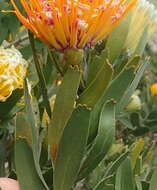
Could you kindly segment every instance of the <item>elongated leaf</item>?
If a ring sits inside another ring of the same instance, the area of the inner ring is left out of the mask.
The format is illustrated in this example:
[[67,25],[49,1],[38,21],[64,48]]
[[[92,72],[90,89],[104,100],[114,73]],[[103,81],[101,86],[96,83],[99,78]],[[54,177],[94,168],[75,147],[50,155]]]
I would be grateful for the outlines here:
[[115,103],[111,101],[110,101],[106,103],[102,109],[100,117],[99,125],[98,130],[98,135],[97,135],[92,147],[91,146],[91,150],[84,163],[81,170],[80,171],[80,178],[82,178],[89,174],[100,162],[105,156],[109,150],[112,144],[114,138],[115,132]]
[[102,60],[100,56],[97,56],[95,50],[90,50],[88,57],[88,65],[87,76],[87,80],[86,84],[87,82],[87,87],[88,87],[90,83],[94,80],[96,76],[104,64],[104,59]]
[[40,84],[39,82],[39,84],[42,92],[43,100],[46,110],[50,118],[51,116],[51,109],[48,97],[47,89],[46,84],[45,78],[43,73],[39,62],[38,57],[36,50],[34,38],[33,34],[28,30],[28,32],[30,44],[32,51],[34,62],[36,69],[39,79]]
[[6,159],[6,154],[7,156],[6,151],[7,151],[5,145],[6,141],[5,143],[5,138],[3,138],[5,137],[1,138],[0,143],[0,177],[4,177],[6,174],[5,175],[6,171],[5,167]]
[[140,176],[141,175],[141,171],[143,167],[143,161],[142,156],[139,156],[136,161],[136,165],[135,165],[134,169],[133,173],[134,171],[134,175],[138,176],[139,175]]
[[145,48],[149,38],[148,33],[148,27],[146,27],[143,33],[143,35],[142,35],[137,47],[136,48],[135,53],[134,51],[134,55],[139,54],[143,54]]
[[106,177],[101,180],[94,188],[94,190],[101,190],[106,189],[106,186],[108,186],[107,181],[113,178],[112,174],[111,176]]
[[144,140],[143,139],[139,139],[138,142],[135,143],[134,147],[133,147],[130,155],[132,167],[133,169],[135,167],[138,156],[139,157],[142,150],[144,146]]
[[133,178],[133,174],[131,166],[131,163],[129,158],[127,158],[121,165],[118,169],[116,175],[116,177],[115,190],[135,190],[135,183]]
[[116,171],[121,164],[126,158],[128,156],[129,152],[126,152],[124,153],[113,162],[112,164],[107,170],[104,175],[104,177],[106,177],[114,174],[115,171],[116,173]]
[[23,112],[21,112],[17,114],[16,117],[16,138],[21,138],[26,139],[28,144],[32,147],[32,136],[31,129],[29,125],[29,123],[27,119],[26,114]]
[[135,176],[135,178],[137,190],[144,190],[142,188],[142,184],[139,176]]
[[34,162],[33,155],[31,149],[27,143],[27,141],[26,140],[22,138],[17,138],[15,144],[15,163],[18,180],[20,184],[20,189],[23,190],[45,190],[45,188],[42,183],[36,170]]
[[64,131],[59,147],[59,152],[58,152],[55,164],[54,177],[54,190],[70,190],[72,186],[76,179],[77,174],[80,167],[80,165],[83,155],[87,141],[89,122],[89,117],[90,111],[88,110],[84,107],[78,107],[73,113]]
[[63,133],[63,131],[71,115],[74,108],[74,103],[76,98],[77,92],[79,86],[81,75],[81,73],[77,68],[73,67],[75,68],[69,67],[63,79],[63,81],[57,94],[53,112],[53,116],[50,123],[48,135],[49,135],[49,142],[51,151],[51,155],[53,159],[55,159],[58,147],[59,142]]
[[129,101],[131,96],[137,87],[138,84],[145,70],[149,63],[149,60],[146,60],[142,63],[140,63],[141,65],[138,70],[133,81],[132,82],[130,86],[119,103],[116,110],[117,113],[121,113],[126,105],[127,105]]
[[89,84],[93,81],[100,70],[105,63],[105,60],[109,59],[108,58],[108,51],[106,49],[102,51],[101,52],[101,53],[98,57],[97,52],[94,48],[94,50],[89,50],[88,53],[87,60],[88,64],[87,62],[88,65],[87,70],[88,68],[87,73],[87,88]]
[[155,169],[152,176],[150,183],[150,185],[149,190],[157,190],[157,169]]
[[106,101],[112,99],[116,102],[119,102],[126,91],[135,77],[134,73],[139,61],[140,57],[138,56],[130,60],[126,66],[122,71],[112,82],[104,93],[99,101],[95,106],[91,114],[90,125],[90,137],[89,142],[95,135],[96,131],[97,131],[99,119],[100,111],[102,107]]
[[103,183],[105,184],[102,183],[100,185],[99,183],[99,187],[98,185],[94,190],[114,190],[114,185],[112,184],[107,184]]
[[102,104],[108,99],[114,99],[117,103],[122,97],[122,96],[128,87],[131,83],[134,78],[135,77],[134,72],[138,66],[138,65],[140,58],[141,57],[137,56],[130,60],[126,66],[118,76],[113,81],[110,85],[108,89],[103,95],[101,99],[102,99],[100,104]]
[[27,81],[25,81],[25,85],[24,88],[25,96],[26,112],[26,118],[29,123],[28,127],[30,127],[31,134],[32,138],[32,148],[34,161],[37,172],[39,176],[46,188],[47,190],[48,188],[46,184],[42,175],[41,169],[39,164],[40,154],[40,148],[41,144],[39,140],[39,129],[38,120],[36,116],[35,115],[33,108],[33,100],[34,99],[30,100],[30,97],[28,89]]
[[[78,104],[85,104],[90,107],[93,107],[97,102],[102,95],[105,90],[107,87],[112,77],[112,73],[113,71],[111,66],[108,62],[101,59],[100,59],[103,63],[103,64],[99,70],[99,71],[95,77],[95,78],[86,89],[80,96],[79,101],[78,99]],[[95,64],[97,64],[96,62]]]
[[149,188],[149,182],[145,181],[142,181],[142,190],[148,190]]
[[121,54],[121,52],[124,47],[125,42],[128,34],[130,22],[132,17],[132,15],[130,12],[121,23],[115,28],[113,30],[110,34],[108,39],[107,41],[106,48],[110,49],[109,50],[109,59],[111,63],[113,63],[117,57]]

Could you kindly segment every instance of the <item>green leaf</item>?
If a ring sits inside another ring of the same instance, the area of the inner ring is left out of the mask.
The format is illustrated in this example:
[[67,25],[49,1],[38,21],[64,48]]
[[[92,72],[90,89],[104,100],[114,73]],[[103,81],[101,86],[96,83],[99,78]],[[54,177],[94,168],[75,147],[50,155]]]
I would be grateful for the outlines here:
[[25,113],[23,112],[21,112],[17,114],[16,117],[16,138],[22,138],[26,139],[28,144],[31,146],[32,146],[32,136],[31,129],[29,125],[28,118],[27,118]]
[[51,116],[51,109],[48,97],[48,94],[46,84],[45,78],[43,72],[41,68],[41,66],[38,59],[38,55],[37,55],[35,43],[33,34],[29,31],[28,31],[30,43],[32,51],[34,62],[38,76],[39,80],[39,83],[41,90],[43,98],[44,105],[49,116],[50,118]]
[[[52,82],[55,80],[56,80],[57,75],[57,71],[54,65],[54,64],[51,59],[50,56],[47,55],[47,59],[44,66],[44,74],[47,86],[51,86],[50,87],[52,86]],[[46,51],[48,53],[47,51],[49,50],[46,48],[45,49],[45,53],[46,55]]]
[[114,174],[115,171],[116,173],[116,171],[121,164],[126,158],[128,156],[129,152],[128,151],[124,153],[115,160],[112,164],[107,170],[104,175],[104,177],[107,177]]
[[9,7],[8,1],[7,3],[5,0],[0,0],[0,6],[1,10],[3,10]]
[[69,67],[65,75],[64,76],[62,83],[57,93],[56,100],[54,105],[53,114],[49,128],[48,135],[52,158],[55,159],[59,143],[65,127],[71,115],[73,110],[78,88],[80,83],[81,73],[77,68],[75,68]]
[[2,120],[6,118],[6,116],[7,118],[9,114],[11,110],[12,110],[15,105],[16,107],[17,102],[19,101],[23,94],[23,89],[18,89],[14,91],[13,91],[12,95],[4,102],[0,102],[0,119],[2,119]]
[[106,44],[106,48],[108,48],[109,52],[109,59],[112,64],[114,62],[116,58],[118,58],[122,51],[122,50],[124,47],[125,42],[128,34],[130,22],[132,17],[132,15],[130,12],[119,25],[118,23],[118,26],[113,29],[113,30],[110,34]]
[[123,97],[119,103],[116,110],[118,110],[115,112],[120,113],[121,113],[126,105],[127,105],[129,101],[131,96],[137,87],[138,84],[145,70],[149,63],[149,60],[147,59],[145,60],[141,63],[140,61],[140,66],[136,73],[135,77],[127,91],[125,93]]
[[45,190],[45,188],[42,183],[37,173],[34,162],[33,155],[31,149],[27,143],[25,139],[19,138],[17,138],[15,144],[15,163],[18,180],[20,184],[20,189],[23,190],[28,190],[26,189],[35,190]]
[[54,190],[70,190],[72,186],[76,179],[78,171],[80,167],[81,162],[87,141],[88,131],[89,121],[89,117],[90,111],[85,108],[87,107],[78,107],[73,113],[65,129],[59,146],[59,150],[57,156],[55,164],[54,177]]
[[134,145],[131,151],[130,157],[131,159],[131,163],[133,170],[135,168],[136,162],[138,158],[139,157],[142,150],[144,146],[144,140],[143,139],[139,139]]
[[[4,16],[0,16],[0,44],[7,38],[9,33],[8,28],[8,17],[6,13],[4,13],[5,15]],[[2,12],[1,14],[3,14]]]
[[138,44],[134,53],[134,55],[139,54],[141,54],[142,56],[143,53],[149,38],[148,33],[148,27],[146,27],[140,39]]
[[115,190],[135,190],[135,183],[133,178],[133,174],[131,166],[131,163],[129,158],[127,158],[121,165],[118,169],[116,175],[116,177]]
[[106,179],[103,180],[105,181],[101,181],[101,182],[98,186],[93,189],[95,190],[114,190],[114,186],[111,184],[104,184],[106,183]]
[[149,182],[145,181],[142,181],[142,190],[148,190],[149,188]]
[[98,133],[94,141],[90,151],[80,171],[80,177],[81,179],[89,174],[92,170],[96,168],[97,166],[102,160],[105,157],[111,146],[115,135],[115,103],[111,101],[108,101],[103,107],[101,112],[98,130]]
[[141,175],[141,171],[143,167],[143,163],[142,156],[139,156],[136,161],[136,164],[133,172],[135,173],[133,174],[137,176],[138,174],[140,176]]
[[20,23],[16,15],[14,14],[16,13],[10,13],[8,19],[8,29],[11,34],[13,39],[16,39],[14,38],[18,35],[17,34],[20,27]]
[[[46,184],[42,175],[41,169],[39,164],[40,154],[41,142],[39,140],[39,117],[36,116],[37,114],[35,114],[34,108],[38,106],[34,104],[33,96],[31,101],[30,98],[32,97],[30,97],[28,89],[28,85],[26,81],[25,80],[24,90],[25,96],[25,100],[26,118],[29,123],[29,125],[32,137],[32,148],[34,161],[37,172],[47,190],[48,188]],[[38,109],[37,112],[38,113]]]
[[6,145],[6,141],[5,137],[2,138],[1,136],[0,145],[0,177],[5,177],[6,173],[5,165],[6,161],[7,153]]
[[[104,62],[103,63],[97,74],[94,79],[85,90],[80,96],[79,101],[78,99],[78,104],[84,104],[90,107],[93,107],[97,102],[102,95],[105,90],[107,87],[112,77],[112,73],[113,71],[111,66],[107,61],[107,60],[105,61],[98,57],[97,58],[99,62],[101,62],[99,61]],[[97,62],[94,63],[97,64]]]
[[135,176],[135,178],[137,190],[144,190],[142,188],[142,184],[139,176]]
[[108,56],[106,51],[104,51],[98,56],[96,53],[95,49],[93,50],[89,50],[87,56],[87,65],[88,63],[87,72],[87,77],[86,75],[87,81],[87,88],[89,84],[93,81],[100,70],[105,63],[104,59],[105,60],[108,59]]
[[116,78],[121,72],[127,64],[130,58],[130,57],[127,51],[123,51],[121,56],[118,57],[114,63],[114,73],[113,78]]
[[134,130],[134,127],[131,121],[130,120],[130,119],[127,114],[126,116],[122,115],[121,117],[117,117],[118,121],[120,121],[125,128],[128,128],[132,130],[133,128]]
[[93,189],[94,190],[101,190],[105,189],[106,190],[107,186],[109,189],[108,185],[108,181],[111,180],[112,180],[113,176],[112,174],[111,176],[105,177],[100,180]]
[[99,119],[100,111],[102,108],[102,107],[106,101],[112,99],[116,102],[119,102],[126,91],[135,77],[134,73],[139,61],[140,57],[138,56],[137,56],[127,62],[128,63],[117,77],[112,81],[107,89],[104,93],[99,101],[95,106],[91,114],[90,125],[90,137],[89,141],[94,137],[97,130]]
[[[153,152],[153,153],[152,155],[152,150],[149,152],[148,153],[149,160],[151,165],[154,167],[156,167],[157,163],[157,146]],[[149,154],[151,155],[153,156],[149,156]]]
[[150,183],[150,185],[149,190],[157,190],[157,168],[156,168],[153,173]]

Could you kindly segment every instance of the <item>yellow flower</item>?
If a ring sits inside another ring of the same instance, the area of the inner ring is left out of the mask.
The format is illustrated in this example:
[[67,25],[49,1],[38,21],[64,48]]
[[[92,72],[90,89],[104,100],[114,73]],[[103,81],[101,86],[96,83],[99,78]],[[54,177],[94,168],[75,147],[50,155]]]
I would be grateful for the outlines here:
[[129,49],[130,53],[134,53],[139,43],[145,32],[147,33],[145,37],[145,41],[148,42],[149,39],[152,35],[157,27],[157,11],[154,5],[147,0],[138,0],[137,6],[136,7],[132,12],[132,17],[130,25],[129,33],[126,42],[125,47]]
[[22,88],[23,86],[23,81],[26,75],[27,63],[22,57],[21,53],[16,49],[14,47],[6,49],[5,49],[1,47],[0,50],[0,102],[2,102],[6,101],[7,98],[10,97],[13,91],[18,88]]
[[150,88],[151,95],[156,96],[157,96],[157,82],[153,84],[152,84]]
[[135,5],[137,0],[129,0],[129,4],[127,0],[27,0],[21,0],[21,3],[27,15],[26,17],[22,15],[15,3],[14,0],[11,1],[15,9],[15,12],[21,22],[32,32],[39,38],[46,42],[51,46],[59,50],[63,50],[73,48],[77,48],[81,49],[87,46],[91,46],[95,45],[98,41],[103,40],[107,36],[114,26],[118,24],[125,16]]

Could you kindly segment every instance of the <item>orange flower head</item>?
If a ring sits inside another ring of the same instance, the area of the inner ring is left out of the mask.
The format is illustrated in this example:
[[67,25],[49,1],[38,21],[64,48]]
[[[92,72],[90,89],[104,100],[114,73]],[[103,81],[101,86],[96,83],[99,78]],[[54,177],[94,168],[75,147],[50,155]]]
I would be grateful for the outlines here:
[[135,5],[137,0],[130,0],[128,4],[128,0],[20,0],[21,3],[26,13],[26,17],[22,15],[15,3],[14,0],[11,1],[15,9],[16,14],[20,21],[33,33],[39,38],[58,50],[62,50],[74,48],[82,49],[86,46],[91,46],[95,45],[98,41],[102,40],[107,36],[114,26],[118,24],[125,16]]

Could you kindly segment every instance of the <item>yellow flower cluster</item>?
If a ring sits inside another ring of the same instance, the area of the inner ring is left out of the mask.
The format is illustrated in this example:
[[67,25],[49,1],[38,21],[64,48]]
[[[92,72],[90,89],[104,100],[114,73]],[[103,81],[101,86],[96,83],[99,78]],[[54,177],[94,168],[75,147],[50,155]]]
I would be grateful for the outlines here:
[[23,86],[23,81],[26,75],[27,65],[27,64],[26,60],[23,59],[21,54],[18,50],[13,47],[11,48],[5,49],[1,47],[0,50],[0,102],[2,102],[6,101],[7,98],[10,97],[13,91],[18,88],[22,88]]

